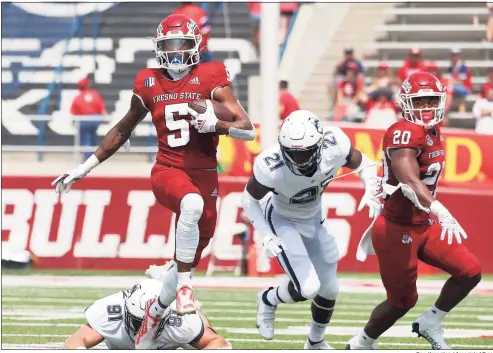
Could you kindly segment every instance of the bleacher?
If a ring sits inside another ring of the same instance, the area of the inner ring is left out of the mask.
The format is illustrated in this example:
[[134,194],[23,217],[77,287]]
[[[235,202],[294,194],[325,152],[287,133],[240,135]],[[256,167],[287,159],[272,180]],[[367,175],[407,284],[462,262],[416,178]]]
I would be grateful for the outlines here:
[[[421,2],[398,5],[388,10],[389,14],[393,16],[393,20],[376,28],[382,34],[378,40],[367,45],[367,51],[375,53],[366,58],[363,63],[369,80],[372,78],[380,60],[387,60],[394,73],[399,68],[406,57],[409,48],[416,47],[423,49],[423,60],[435,60],[444,73],[450,64],[449,58],[451,48],[462,48],[462,57],[471,70],[474,93],[467,97],[465,114],[451,113],[452,125],[464,127],[473,127],[474,123],[472,119],[460,119],[469,116],[473,105],[482,84],[486,82],[487,69],[493,66],[493,43],[487,43],[483,41],[488,13],[485,3],[469,2],[450,3],[436,2]],[[477,17],[478,25],[473,25],[473,16]]]
[[[2,68],[2,102],[11,101],[2,109],[11,109],[2,117],[2,135],[3,145],[37,145],[38,125],[30,123],[29,116],[38,115],[49,86],[59,62],[67,39],[71,38],[60,72],[61,82],[53,85],[53,93],[47,102],[45,114],[54,118],[57,124],[46,124],[44,141],[45,145],[73,145],[73,131],[68,113],[72,99],[77,93],[76,83],[87,73],[95,73],[94,87],[99,91],[114,122],[127,112],[136,73],[147,65],[156,66],[151,40],[146,38],[153,35],[158,23],[180,5],[179,3],[149,3],[143,2],[110,4],[95,17],[93,12],[82,16],[80,26],[74,27],[75,17],[58,18],[47,13],[42,16],[27,12],[12,3],[2,3]],[[225,62],[234,78],[233,88],[243,106],[248,107],[248,77],[259,73],[258,59],[250,40],[252,31],[248,6],[243,3],[228,3],[223,6],[211,3],[208,8],[212,30],[209,47],[215,60]],[[151,131],[154,135],[154,128],[139,127],[133,145],[156,145],[145,136]],[[25,43],[25,48],[14,51],[6,46],[13,43],[17,46]],[[108,130],[108,126],[98,131],[100,137]],[[37,61],[33,67],[29,61]]]

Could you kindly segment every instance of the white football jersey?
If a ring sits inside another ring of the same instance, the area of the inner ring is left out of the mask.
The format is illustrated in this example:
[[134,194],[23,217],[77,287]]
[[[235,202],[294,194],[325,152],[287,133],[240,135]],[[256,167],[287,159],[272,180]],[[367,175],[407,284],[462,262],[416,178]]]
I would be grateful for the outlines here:
[[[87,321],[92,328],[104,337],[104,341],[109,349],[135,349],[135,346],[133,337],[136,333],[130,332],[125,328],[125,316],[126,314],[124,309],[126,293],[128,291],[123,291],[100,299],[86,309],[85,314]],[[156,333],[157,337],[151,349],[171,349],[184,348],[188,349],[192,348],[189,344],[194,343],[196,339],[200,339],[204,331],[204,326],[201,317],[197,314],[180,316],[174,313],[168,308],[166,310]]]
[[339,169],[349,161],[352,153],[351,143],[347,135],[338,127],[324,127],[325,136],[321,153],[322,159],[314,175],[310,177],[295,175],[286,165],[278,144],[263,151],[255,158],[253,173],[257,181],[264,186],[273,190],[272,200],[275,210],[280,216],[296,220],[306,220],[315,217],[321,208],[321,197],[330,180],[336,176]]

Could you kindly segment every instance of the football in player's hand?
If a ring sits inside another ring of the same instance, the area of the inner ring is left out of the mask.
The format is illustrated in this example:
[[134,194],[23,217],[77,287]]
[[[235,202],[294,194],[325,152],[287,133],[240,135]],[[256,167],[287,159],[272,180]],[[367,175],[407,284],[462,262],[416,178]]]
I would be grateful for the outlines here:
[[[217,101],[211,100],[214,110],[216,117],[220,120],[229,122],[233,121],[233,115],[224,105]],[[189,103],[189,107],[194,110],[198,113],[201,114],[205,113],[207,107],[206,104],[206,100],[200,99]]]

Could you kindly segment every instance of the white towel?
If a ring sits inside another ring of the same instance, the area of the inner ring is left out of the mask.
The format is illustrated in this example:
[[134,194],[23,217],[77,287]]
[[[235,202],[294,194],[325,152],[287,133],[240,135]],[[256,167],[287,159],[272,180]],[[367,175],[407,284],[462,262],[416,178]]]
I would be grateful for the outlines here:
[[375,251],[372,242],[371,236],[371,232],[375,222],[379,215],[380,214],[375,214],[372,222],[361,238],[359,243],[356,255],[357,260],[363,262],[366,260],[368,254],[373,255],[375,255]]

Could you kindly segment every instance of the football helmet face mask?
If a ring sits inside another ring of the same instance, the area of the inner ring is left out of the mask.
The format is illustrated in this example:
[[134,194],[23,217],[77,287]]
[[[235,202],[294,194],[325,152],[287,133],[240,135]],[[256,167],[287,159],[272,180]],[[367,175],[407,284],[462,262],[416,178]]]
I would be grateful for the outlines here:
[[147,301],[156,297],[159,296],[161,290],[162,284],[159,280],[153,279],[147,279],[136,285],[132,289],[125,291],[127,296],[125,300],[124,310],[125,314],[125,321],[124,323],[125,329],[128,335],[132,340],[137,333],[142,323],[145,311],[145,305]]
[[304,110],[300,110],[292,113],[285,119],[281,127],[278,138],[280,149],[287,167],[296,175],[303,176],[313,175],[322,159],[321,152],[323,144],[323,132],[318,117],[311,112]]
[[180,73],[199,62],[200,56],[199,49],[202,38],[199,28],[195,22],[186,16],[179,14],[174,15],[170,15],[159,24],[153,38],[156,58],[159,66],[176,73]]
[[445,89],[437,78],[429,73],[425,72],[417,72],[410,75],[402,84],[399,96],[399,105],[403,112],[404,118],[409,121],[428,129],[432,128],[443,120],[446,100],[446,93]]

